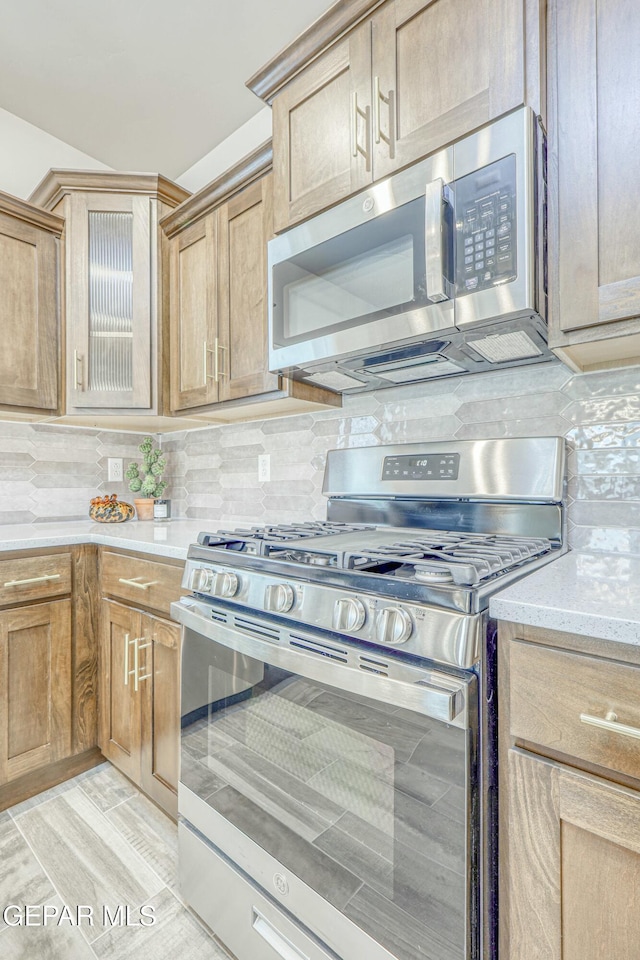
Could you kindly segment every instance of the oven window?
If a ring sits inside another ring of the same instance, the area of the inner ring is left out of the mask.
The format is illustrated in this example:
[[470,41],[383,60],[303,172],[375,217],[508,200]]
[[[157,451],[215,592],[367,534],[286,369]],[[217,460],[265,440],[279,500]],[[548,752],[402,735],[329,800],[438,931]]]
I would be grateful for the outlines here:
[[279,346],[320,336],[426,304],[424,235],[425,197],[419,198],[401,206],[273,266],[273,291],[274,341]]
[[467,927],[468,853],[467,849],[469,744],[467,732],[406,710],[380,703],[223,650],[215,664],[200,665],[201,704],[183,715],[181,780],[229,822],[401,960],[432,957],[460,960],[468,956]]

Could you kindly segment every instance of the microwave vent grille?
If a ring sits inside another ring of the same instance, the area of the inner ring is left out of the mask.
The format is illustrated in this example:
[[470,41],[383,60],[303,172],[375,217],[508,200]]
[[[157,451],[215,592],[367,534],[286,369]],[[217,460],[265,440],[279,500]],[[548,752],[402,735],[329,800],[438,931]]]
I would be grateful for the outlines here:
[[513,331],[499,334],[494,334],[478,339],[468,339],[467,344],[485,359],[493,363],[520,360],[541,356],[543,352],[524,331]]
[[360,387],[364,385],[363,381],[356,378],[335,370],[330,370],[315,374],[305,374],[304,381],[336,391],[344,390],[356,387]]

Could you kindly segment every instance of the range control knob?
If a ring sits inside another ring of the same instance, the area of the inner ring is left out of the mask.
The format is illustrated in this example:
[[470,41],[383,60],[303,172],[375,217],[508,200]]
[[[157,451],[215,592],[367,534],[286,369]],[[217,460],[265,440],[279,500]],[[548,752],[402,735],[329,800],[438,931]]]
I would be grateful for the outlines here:
[[289,584],[272,584],[266,587],[264,602],[265,610],[272,612],[286,613],[293,607],[294,601],[294,590]]
[[400,644],[409,639],[413,631],[413,624],[409,612],[399,607],[385,607],[378,614],[376,620],[376,638],[380,643],[391,644]]
[[190,583],[190,587],[194,592],[207,593],[211,591],[213,580],[213,571],[205,568],[197,568],[192,571]]
[[235,573],[227,572],[216,573],[213,582],[213,595],[222,598],[229,598],[234,596],[237,592],[239,588],[239,579]]
[[339,598],[334,604],[333,628],[338,631],[354,632],[360,629],[364,623],[366,618],[366,610],[362,601],[354,597]]

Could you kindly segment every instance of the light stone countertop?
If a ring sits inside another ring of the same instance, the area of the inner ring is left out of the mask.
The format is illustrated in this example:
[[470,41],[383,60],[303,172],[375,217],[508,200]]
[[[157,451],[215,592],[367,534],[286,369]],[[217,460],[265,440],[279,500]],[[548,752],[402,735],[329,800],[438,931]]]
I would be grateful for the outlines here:
[[159,522],[134,520],[116,524],[101,524],[93,521],[47,522],[26,525],[14,524],[0,525],[0,551],[11,551],[24,549],[49,548],[74,544],[92,543],[185,560],[189,545],[197,540],[198,534],[203,530],[216,530],[221,524],[217,521],[192,519],[188,520],[173,519]]
[[600,554],[570,552],[543,567],[497,594],[490,600],[490,613],[494,618],[539,627],[640,646],[640,557],[604,553]]

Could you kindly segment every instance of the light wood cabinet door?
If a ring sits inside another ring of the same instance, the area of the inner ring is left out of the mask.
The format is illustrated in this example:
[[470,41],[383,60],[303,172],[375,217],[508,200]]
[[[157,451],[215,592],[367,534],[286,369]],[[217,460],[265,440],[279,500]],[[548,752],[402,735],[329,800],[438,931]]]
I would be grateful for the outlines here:
[[[626,356],[640,355],[640,323],[622,325],[618,322],[640,317],[640,225],[635,202],[640,175],[640,156],[637,118],[640,111],[640,18],[635,0],[554,0],[550,5],[550,113],[552,120],[549,136],[551,198],[557,193],[555,237],[558,255],[551,286],[553,327],[562,332],[609,325],[609,335],[633,334]],[[584,354],[586,365],[597,365],[599,350],[595,343],[591,355]]]
[[288,84],[275,99],[273,105],[274,195],[274,225],[277,232],[345,198],[368,184],[372,178],[371,151],[371,27],[367,21],[330,49]]
[[54,411],[58,408],[58,379],[59,295],[58,291],[59,241],[54,235],[0,211],[0,327],[3,343],[0,352],[0,404]]
[[72,651],[71,605],[69,600],[60,600],[0,612],[0,783],[6,783],[71,755]]
[[622,960],[637,960],[640,941],[640,913],[636,907],[640,880],[640,793],[541,759],[514,748],[508,753],[509,795],[509,821],[508,904],[509,928],[507,960],[602,960],[604,956]]
[[144,410],[151,408],[152,278],[156,266],[152,265],[150,238],[151,201],[148,196],[75,193],[70,196],[67,228],[67,411],[118,409]]
[[218,398],[216,339],[218,335],[216,251],[217,241],[217,213],[215,211],[182,231],[170,241],[170,386],[172,411],[184,410],[216,402]]
[[180,627],[175,623],[151,616],[143,616],[141,626],[141,643],[144,647],[144,658],[141,654],[141,678],[140,683],[141,705],[141,785],[143,790],[175,818],[177,814],[177,796],[179,765],[180,721]]
[[102,601],[99,676],[100,729],[100,747],[104,755],[135,782],[139,783],[141,774],[141,698],[134,684],[134,660],[136,643],[140,641],[141,616],[137,611],[110,601]]
[[466,0],[391,0],[372,18],[372,59],[373,169],[375,181],[427,155],[518,106],[524,102],[524,46],[523,3],[515,0],[477,0],[471,4]]
[[220,208],[218,216],[219,350],[219,400],[230,400],[258,395],[278,388],[279,378],[268,371],[267,244],[272,235],[272,175],[268,175],[247,188]]

